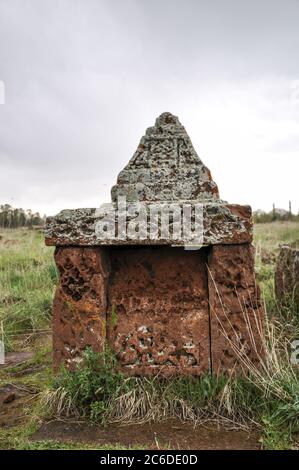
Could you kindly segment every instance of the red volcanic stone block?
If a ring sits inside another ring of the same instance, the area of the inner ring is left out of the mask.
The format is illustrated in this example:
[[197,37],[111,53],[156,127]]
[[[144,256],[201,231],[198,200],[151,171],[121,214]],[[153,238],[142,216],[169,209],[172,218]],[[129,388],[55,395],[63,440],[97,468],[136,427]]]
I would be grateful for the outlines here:
[[216,373],[232,370],[243,365],[249,361],[254,365],[258,365],[263,356],[263,332],[264,312],[260,298],[260,292],[255,280],[254,265],[254,248],[249,244],[242,245],[220,245],[212,247],[209,262],[209,292],[211,335],[211,355],[212,369]]
[[72,369],[80,360],[82,350],[88,346],[92,347],[94,351],[102,352],[106,338],[106,317],[107,299],[106,295],[109,270],[109,261],[104,248],[60,247],[55,250],[55,261],[60,274],[60,283],[55,294],[53,306],[53,354],[54,370],[63,362]]
[[169,376],[177,374],[199,375],[209,370],[209,334],[208,289],[206,266],[208,255],[208,249],[190,252],[185,251],[181,248],[157,247],[135,248],[111,249],[111,275],[108,288],[108,303],[107,322],[108,338],[124,372],[136,375],[158,375]]

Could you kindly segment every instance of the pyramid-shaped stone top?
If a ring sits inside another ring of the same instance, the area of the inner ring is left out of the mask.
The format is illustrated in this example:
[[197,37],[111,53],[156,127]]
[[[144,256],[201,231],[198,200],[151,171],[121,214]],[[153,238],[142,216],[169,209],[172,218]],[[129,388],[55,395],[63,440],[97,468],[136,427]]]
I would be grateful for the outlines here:
[[119,196],[126,196],[128,201],[176,201],[180,200],[215,201],[219,200],[219,192],[216,184],[212,179],[210,171],[199,158],[185,129],[180,122],[178,118],[170,113],[165,112],[156,119],[155,126],[149,127],[140,142],[136,151],[130,161],[118,176],[117,183],[111,190],[112,201],[116,201]]
[[[169,113],[164,113],[156,119],[155,126],[148,128],[132,158],[118,176],[117,183],[112,189],[112,202],[103,204],[99,208],[65,209],[55,216],[47,218],[45,229],[46,245],[65,246],[159,245],[178,246],[197,245],[203,246],[247,243],[252,241],[252,213],[250,207],[233,204],[220,200],[217,185],[212,179],[210,171],[199,158],[185,129],[176,117]],[[193,226],[200,231],[200,241],[195,243],[193,230],[185,236],[184,228],[177,231],[178,215],[183,224],[186,214],[190,214]],[[167,212],[164,219],[169,221],[169,233],[165,232],[160,223],[162,219],[162,210]],[[126,200],[118,200],[118,196],[126,196]],[[142,236],[136,238],[136,233]],[[98,229],[104,225],[105,229]]]

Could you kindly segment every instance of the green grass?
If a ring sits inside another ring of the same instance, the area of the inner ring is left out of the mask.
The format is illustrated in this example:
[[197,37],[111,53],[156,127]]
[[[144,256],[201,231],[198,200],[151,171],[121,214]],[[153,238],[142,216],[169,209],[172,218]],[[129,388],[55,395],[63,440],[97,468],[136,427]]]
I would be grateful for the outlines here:
[[264,249],[272,251],[277,253],[280,245],[284,244],[293,243],[299,242],[299,222],[291,222],[287,221],[285,222],[278,222],[262,224],[256,224],[254,227],[254,242],[257,247],[260,243]]
[[285,309],[282,313],[277,304],[275,297],[274,275],[275,271],[275,259],[278,255],[280,246],[286,244],[299,245],[299,222],[287,222],[278,222],[262,224],[256,224],[254,228],[254,243],[256,250],[256,258],[255,267],[257,275],[257,279],[260,286],[265,302],[268,315],[275,316],[281,315],[289,320],[296,317],[295,307],[291,305],[289,309]]
[[104,425],[111,423],[126,424],[159,421],[169,418],[176,418],[198,424],[209,421],[217,421],[220,426],[231,426],[248,430],[254,427],[260,430],[262,436],[261,441],[264,449],[279,449],[292,448],[295,444],[295,437],[299,430],[299,385],[298,376],[292,369],[286,356],[277,361],[276,353],[280,350],[281,344],[274,335],[269,343],[262,371],[251,364],[248,370],[248,376],[240,377],[233,375],[216,377],[210,374],[199,378],[179,377],[168,380],[161,378],[126,378],[114,370],[116,362],[110,352],[103,355],[96,354],[89,349],[85,351],[83,363],[73,372],[63,369],[53,382],[51,388],[45,393],[43,401],[51,416],[57,418],[75,417]]
[[[33,426],[28,425],[23,427],[16,427],[4,431],[0,429],[0,450],[128,450],[128,448],[120,445],[104,445],[106,444],[101,445],[76,442],[66,442],[54,440],[39,440],[33,441],[29,439],[37,429],[37,425]],[[138,449],[138,447],[134,447],[134,449]]]
[[0,232],[0,277],[0,322],[1,328],[0,333],[4,338],[6,350],[13,349],[16,342],[23,340],[35,333],[43,333],[50,330],[50,323],[51,309],[54,290],[58,279],[53,257],[53,249],[45,247],[43,236],[38,230],[2,230]]
[[[38,441],[34,442],[26,441],[19,443],[15,450],[101,450],[105,451],[118,450],[128,450],[128,448],[120,445],[105,445],[99,446],[95,444],[79,443],[64,442],[52,440],[47,440],[43,441]],[[134,450],[143,449],[140,447],[134,447]]]
[[116,371],[117,362],[115,358],[108,348],[103,354],[95,353],[91,348],[87,348],[83,356],[83,362],[75,371],[71,372],[63,367],[58,376],[54,378],[53,383],[54,393],[50,394],[46,400],[47,405],[51,403],[61,412],[62,411],[67,414],[72,413],[78,416],[84,417],[101,424],[105,424],[106,418],[111,410],[111,405],[121,389],[121,393],[125,393],[130,390],[129,383],[121,373]]

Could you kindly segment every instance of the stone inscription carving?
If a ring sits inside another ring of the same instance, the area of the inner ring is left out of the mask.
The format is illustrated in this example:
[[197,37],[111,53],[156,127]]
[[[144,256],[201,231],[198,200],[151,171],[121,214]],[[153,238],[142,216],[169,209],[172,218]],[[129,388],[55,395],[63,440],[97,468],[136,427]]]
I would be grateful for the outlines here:
[[160,248],[147,248],[138,250],[126,249],[116,249],[111,251],[111,276],[108,288],[108,308],[107,321],[108,337],[122,365],[128,373],[141,374],[156,374],[159,370],[165,375],[182,373],[198,375],[209,369],[209,338],[208,291],[205,263],[208,255],[206,250],[191,254],[182,249]]

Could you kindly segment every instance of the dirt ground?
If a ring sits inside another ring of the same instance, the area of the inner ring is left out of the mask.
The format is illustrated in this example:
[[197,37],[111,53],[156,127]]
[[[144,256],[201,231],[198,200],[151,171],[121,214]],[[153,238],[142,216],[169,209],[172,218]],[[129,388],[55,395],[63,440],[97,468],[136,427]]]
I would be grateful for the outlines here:
[[[65,443],[71,443],[94,444],[98,446],[111,445],[112,447],[116,445],[132,448],[165,449],[204,450],[227,450],[231,449],[242,450],[260,450],[259,436],[255,433],[248,433],[244,431],[225,430],[213,425],[199,426],[195,427],[190,424],[183,423],[177,420],[170,420],[158,423],[129,425],[123,426],[111,425],[104,427],[89,424],[84,422],[78,423],[71,420],[53,420],[42,424],[38,431],[29,440],[33,442],[42,441],[55,441]],[[29,407],[31,398],[35,395],[35,390],[19,382],[18,386],[10,384],[0,387],[0,428],[5,429],[22,424],[24,406]]]
[[[194,427],[193,425],[174,420],[148,424],[135,424],[123,426],[111,425],[104,427],[94,425],[84,422],[75,422],[71,420],[53,420],[48,422],[44,422],[38,430],[30,438],[30,442],[53,441],[64,443],[89,444],[99,446],[120,446],[128,448],[206,450],[255,450],[260,449],[259,437],[257,433],[248,433],[244,431],[226,430],[210,424]],[[16,375],[19,379],[17,383],[8,382],[0,387],[0,429],[5,430],[21,425],[25,417],[24,409],[29,407],[37,392],[35,388],[22,382],[27,375],[35,372],[36,367],[27,366],[22,368],[19,372],[16,370],[10,373],[11,378]],[[8,353],[6,365],[1,367],[1,369],[26,363],[32,357],[31,353]]]
[[32,437],[32,441],[51,440],[67,442],[82,442],[90,444],[105,445],[109,444],[114,445],[118,444],[129,448],[144,447],[150,449],[214,450],[260,450],[260,444],[258,441],[258,435],[254,433],[248,434],[243,431],[228,431],[209,426],[199,426],[195,428],[191,425],[174,420],[169,420],[164,422],[138,425],[112,426],[105,428],[89,425],[85,423],[76,423],[57,421],[53,421],[43,424],[39,430]]
[[[210,425],[205,426],[201,425],[196,427],[190,424],[183,423],[177,420],[170,420],[158,423],[120,426],[113,425],[102,427],[81,422],[53,420],[42,424],[39,430],[29,439],[33,442],[42,441],[54,441],[66,443],[77,443],[103,445],[118,445],[130,448],[166,449],[203,450],[227,450],[231,449],[242,450],[253,450],[260,449],[259,436],[255,433],[248,433],[244,431],[226,430]],[[18,386],[9,384],[0,388],[0,428],[5,429],[15,426],[22,424],[24,406],[28,406],[31,398],[35,393],[34,389],[19,383]]]

